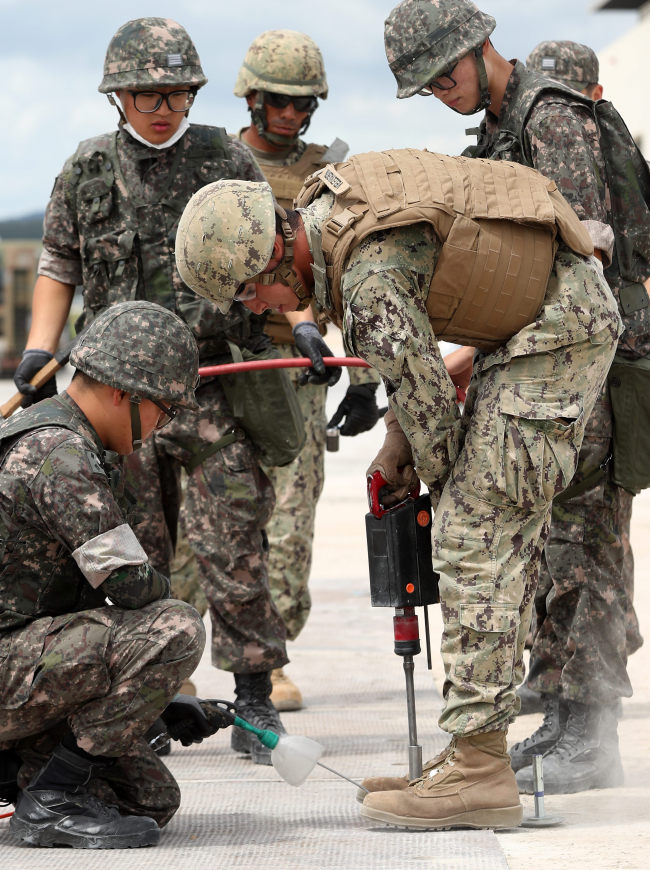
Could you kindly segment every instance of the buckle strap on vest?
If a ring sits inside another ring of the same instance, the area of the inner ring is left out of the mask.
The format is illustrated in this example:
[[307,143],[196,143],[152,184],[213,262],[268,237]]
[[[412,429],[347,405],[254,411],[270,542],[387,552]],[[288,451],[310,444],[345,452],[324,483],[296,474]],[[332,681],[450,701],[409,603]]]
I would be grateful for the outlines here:
[[331,215],[324,225],[324,229],[331,233],[337,238],[345,232],[349,227],[363,216],[363,212],[357,214],[347,207],[336,213]]

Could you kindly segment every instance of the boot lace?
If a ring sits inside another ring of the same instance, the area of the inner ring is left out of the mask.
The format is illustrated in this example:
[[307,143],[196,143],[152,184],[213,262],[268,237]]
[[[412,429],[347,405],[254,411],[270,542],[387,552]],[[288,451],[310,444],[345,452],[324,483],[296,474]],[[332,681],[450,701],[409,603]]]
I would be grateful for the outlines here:
[[434,767],[433,765],[425,767],[421,776],[416,779],[411,781],[408,785],[423,784],[427,784],[448,767],[453,767],[455,764],[454,757],[455,759],[456,738],[454,736],[446,750],[446,754]]
[[589,748],[589,741],[587,737],[588,718],[586,712],[572,710],[569,715],[565,728],[560,738],[551,751],[556,758],[561,761],[571,757]]
[[517,751],[524,751],[530,748],[534,748],[538,743],[553,737],[557,729],[556,722],[559,717],[559,711],[555,697],[546,697],[543,703],[544,715],[543,721],[533,734],[516,744]]
[[277,711],[269,703],[251,701],[237,710],[237,714],[252,725],[258,728],[272,730],[278,733],[286,733]]

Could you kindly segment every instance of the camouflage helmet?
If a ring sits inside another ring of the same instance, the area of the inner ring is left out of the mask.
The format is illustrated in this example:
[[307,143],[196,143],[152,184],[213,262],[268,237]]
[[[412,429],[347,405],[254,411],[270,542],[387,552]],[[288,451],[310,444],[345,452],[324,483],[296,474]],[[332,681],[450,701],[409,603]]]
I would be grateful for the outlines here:
[[252,91],[265,91],[296,96],[312,96],[327,99],[328,89],[322,55],[316,43],[306,34],[290,30],[271,30],[263,33],[254,39],[247,52],[238,74],[234,90],[234,96],[245,97]]
[[179,85],[201,87],[207,82],[196,48],[185,29],[178,23],[170,19],[148,17],[129,21],[117,30],[108,47],[104,64],[104,75],[98,89],[102,93],[109,93],[125,88],[144,88]]
[[212,300],[223,314],[227,312],[240,285],[259,275],[267,266],[271,259],[276,235],[275,205],[271,188],[268,183],[237,180],[221,180],[207,185],[194,194],[186,206],[180,220],[176,237],[176,265],[183,281],[198,295]]
[[198,379],[198,348],[190,329],[177,315],[162,306],[146,301],[128,301],[115,304],[101,312],[81,336],[70,356],[70,364],[95,380],[139,397],[160,400],[191,410],[198,410],[194,392]]
[[388,62],[398,84],[397,98],[401,99],[413,96],[431,81],[446,72],[471,51],[476,52],[497,26],[494,18],[482,12],[469,0],[404,0],[392,10],[385,22],[384,34],[385,50]]
[[529,55],[526,61],[526,66],[555,80],[566,84],[575,90],[582,91],[588,86],[599,82],[599,63],[595,52],[587,46],[576,42],[566,41],[545,41],[538,44]]

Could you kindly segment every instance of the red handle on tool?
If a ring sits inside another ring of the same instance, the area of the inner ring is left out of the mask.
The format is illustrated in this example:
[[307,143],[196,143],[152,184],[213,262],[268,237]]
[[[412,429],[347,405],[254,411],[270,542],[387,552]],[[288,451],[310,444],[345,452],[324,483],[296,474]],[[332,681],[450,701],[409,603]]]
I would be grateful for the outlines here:
[[420,486],[419,481],[412,487],[408,494],[407,498],[386,510],[381,504],[379,499],[381,489],[387,485],[387,481],[383,477],[380,471],[376,470],[372,475],[368,475],[367,480],[367,493],[370,512],[379,520],[388,510],[392,510],[402,505],[410,498],[417,498],[420,491]]
[[[255,360],[242,362],[236,362],[212,366],[199,367],[199,376],[211,376],[257,370],[302,367],[310,367],[314,364],[307,356],[298,358],[279,358]],[[326,367],[370,367],[368,363],[358,357],[323,357],[323,362]]]

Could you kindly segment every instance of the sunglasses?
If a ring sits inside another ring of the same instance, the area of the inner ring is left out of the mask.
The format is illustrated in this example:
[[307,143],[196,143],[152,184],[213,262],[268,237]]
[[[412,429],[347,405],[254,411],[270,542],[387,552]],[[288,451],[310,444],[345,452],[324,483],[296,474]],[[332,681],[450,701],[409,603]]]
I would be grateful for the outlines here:
[[250,301],[256,298],[256,286],[252,283],[247,284],[242,284],[234,296],[235,301],[243,302]]
[[318,102],[317,98],[313,96],[295,96],[264,91],[263,96],[264,104],[279,109],[286,108],[291,102],[297,112],[312,112],[317,108]]

